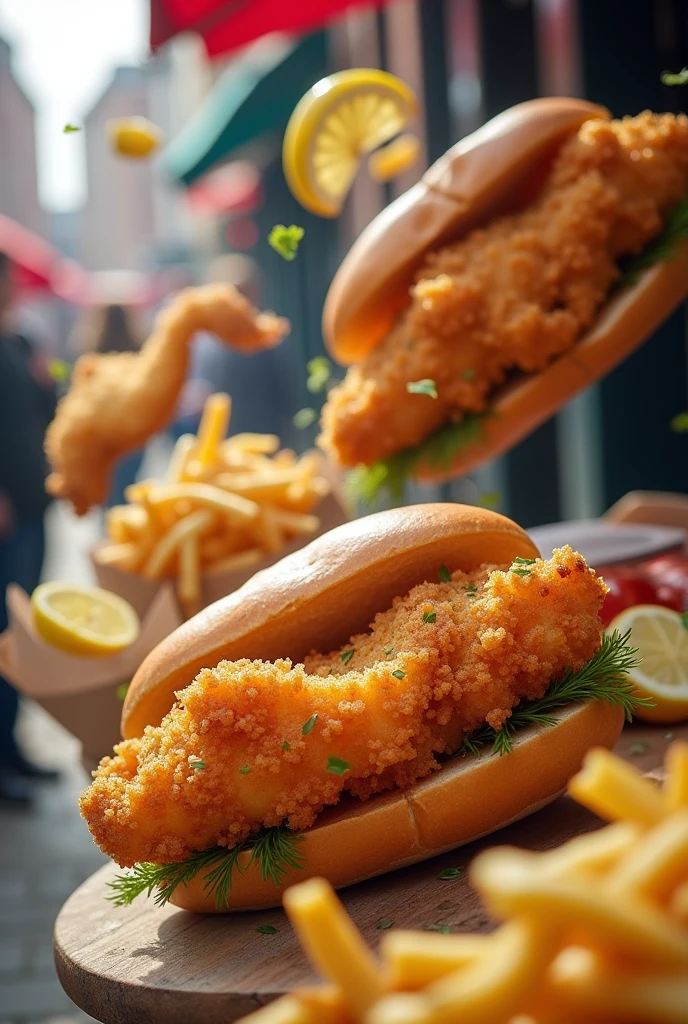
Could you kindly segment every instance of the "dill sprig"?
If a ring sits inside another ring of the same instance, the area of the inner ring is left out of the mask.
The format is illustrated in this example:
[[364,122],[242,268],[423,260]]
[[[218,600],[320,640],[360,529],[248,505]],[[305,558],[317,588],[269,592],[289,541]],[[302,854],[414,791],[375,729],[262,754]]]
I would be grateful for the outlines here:
[[405,484],[423,464],[433,470],[448,470],[455,456],[471,444],[483,438],[483,422],[495,414],[491,409],[479,414],[469,413],[458,423],[449,422],[443,425],[416,447],[403,450],[384,460],[380,460],[369,466],[358,466],[348,474],[346,484],[347,496],[351,502],[360,502],[365,506],[372,506],[384,492],[395,502],[402,501]]
[[492,745],[492,753],[502,756],[511,752],[513,736],[518,730],[531,725],[555,726],[558,720],[552,712],[571,704],[582,703],[592,699],[601,700],[622,708],[627,721],[631,721],[633,712],[639,706],[652,706],[652,700],[636,696],[626,674],[639,664],[636,650],[628,645],[630,630],[621,636],[618,631],[604,636],[600,647],[590,660],[576,672],[568,669],[556,680],[552,682],[544,696],[534,701],[522,702],[514,710],[498,731],[487,724],[465,736],[460,753],[477,755],[487,743]]
[[685,195],[672,210],[668,216],[661,234],[648,245],[643,252],[626,263],[623,268],[623,274],[615,289],[625,288],[635,284],[642,271],[658,263],[665,262],[673,258],[682,242],[688,240],[688,195]]
[[[142,892],[149,896],[155,891],[154,902],[159,906],[164,906],[179,886],[187,886],[197,875],[203,874],[205,895],[213,899],[217,910],[227,909],[235,870],[242,875],[255,865],[264,881],[269,880],[279,887],[282,876],[290,869],[302,869],[302,860],[298,846],[304,837],[294,833],[285,826],[267,829],[230,849],[223,847],[214,847],[209,850],[193,853],[183,861],[164,865],[139,863],[109,883],[112,893],[108,898],[117,906],[129,906]],[[243,864],[239,858],[246,852],[250,856]]]

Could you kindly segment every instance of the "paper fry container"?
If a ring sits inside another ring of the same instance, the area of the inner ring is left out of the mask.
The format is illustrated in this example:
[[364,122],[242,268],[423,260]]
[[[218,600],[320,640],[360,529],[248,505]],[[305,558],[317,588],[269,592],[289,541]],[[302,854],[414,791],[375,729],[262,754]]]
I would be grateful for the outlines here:
[[171,586],[162,587],[142,621],[138,639],[126,650],[105,658],[90,658],[73,656],[48,645],[35,630],[29,596],[18,586],[12,583],[6,592],[10,627],[0,636],[0,672],[24,695],[36,701],[83,744],[85,757],[94,762],[111,752],[112,746],[120,740],[120,720],[122,703],[117,694],[119,685],[129,682],[144,657],[182,622]]
[[[228,572],[204,574],[201,583],[201,607],[205,607],[239,588],[257,572],[275,563],[325,533],[349,519],[339,479],[333,477],[333,472],[323,458],[322,475],[330,481],[331,491],[312,512],[320,518],[320,527],[316,532],[305,537],[296,537],[274,554],[266,555],[264,559],[244,569]],[[151,605],[161,587],[166,583],[173,584],[171,580],[152,581],[138,574],[125,571],[113,566],[100,564],[95,556],[97,548],[90,555],[98,581],[98,585],[123,597],[143,616]],[[185,613],[180,606],[179,612],[183,619]]]

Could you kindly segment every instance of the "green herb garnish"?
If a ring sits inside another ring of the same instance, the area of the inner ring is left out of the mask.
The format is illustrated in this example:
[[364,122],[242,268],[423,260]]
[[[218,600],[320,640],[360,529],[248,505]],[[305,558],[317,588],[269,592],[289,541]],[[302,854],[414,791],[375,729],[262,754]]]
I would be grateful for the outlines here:
[[323,356],[312,358],[307,364],[307,371],[308,375],[306,384],[308,391],[314,394],[324,391],[330,379],[331,373],[331,365],[328,359]]
[[469,599],[475,598],[477,594],[477,586],[474,582],[470,584],[466,584],[463,588],[467,595]]
[[118,700],[123,703],[126,698],[128,690],[130,683],[123,683],[118,685],[115,692]]
[[291,749],[291,745],[286,741],[285,740],[282,744],[282,748],[280,748],[284,751],[287,751]]
[[436,613],[434,610],[423,613],[422,619],[424,623],[435,623],[436,619]]
[[71,371],[71,365],[63,360],[56,359],[58,360],[51,360],[48,366],[48,371],[51,377],[58,383],[64,383],[69,379]]
[[445,869],[439,873],[438,878],[440,880],[453,880],[459,877],[463,874],[463,868],[459,867],[451,867]]
[[415,448],[406,449],[370,466],[359,466],[349,472],[346,481],[346,491],[350,501],[359,501],[366,506],[373,505],[385,491],[394,502],[402,501],[405,484],[421,466],[438,471],[449,470],[455,456],[473,443],[482,439],[484,421],[495,414],[490,410],[479,414],[468,413],[459,423],[446,423]]
[[63,129],[63,133],[68,134],[75,133],[81,131],[81,127],[75,126],[70,123],[66,123]]
[[305,233],[305,229],[296,225],[287,226],[279,224],[273,227],[268,237],[268,242],[273,249],[282,256],[285,260],[290,261],[294,260],[297,254],[299,244]]
[[436,382],[431,379],[422,379],[422,380],[407,383],[406,388],[407,392],[411,394],[425,395],[434,399],[438,397]]
[[250,766],[244,766],[239,769],[239,773],[243,775],[247,775],[249,774],[251,770]]
[[348,762],[340,758],[333,756],[328,756],[326,771],[329,773],[337,775],[343,775],[350,771],[350,766]]
[[527,577],[532,574],[530,570],[522,567],[515,567],[511,566],[511,572],[522,578]]
[[266,924],[257,927],[256,931],[261,934],[269,935],[273,935],[278,933],[278,929],[272,925]]
[[487,508],[495,508],[501,504],[502,498],[500,493],[496,491],[482,493],[479,499],[480,505]]
[[395,648],[391,645],[384,649],[384,653],[388,656],[392,654]]
[[654,706],[650,699],[637,697],[626,674],[639,664],[636,650],[627,645],[632,631],[628,630],[623,636],[618,631],[604,636],[600,647],[590,660],[575,672],[568,668],[558,680],[553,681],[543,697],[535,701],[521,702],[498,730],[486,725],[466,736],[460,749],[463,754],[479,754],[484,745],[491,744],[493,754],[505,755],[511,751],[514,732],[531,725],[553,726],[558,722],[553,712],[568,705],[597,699],[622,708],[629,723],[636,708]]
[[681,71],[674,73],[667,71],[662,72],[661,77],[662,83],[669,86],[680,86],[688,84],[688,67],[684,67]]
[[437,932],[441,934],[451,934],[452,930],[452,926],[448,924],[440,922],[430,925],[425,926],[423,930],[430,932]]
[[376,926],[377,930],[386,930],[392,927],[394,923],[392,919],[386,918],[382,918],[377,921]]
[[355,653],[355,648],[351,648],[347,650],[340,653],[340,658],[344,665],[348,665]]
[[[255,864],[264,881],[269,880],[279,887],[283,875],[290,869],[302,869],[302,859],[298,846],[303,837],[282,826],[267,829],[232,848],[216,847],[206,851],[193,853],[184,861],[163,865],[141,863],[119,875],[109,885],[113,892],[108,898],[117,906],[127,906],[144,891],[149,897],[156,889],[154,900],[156,905],[164,906],[179,886],[186,886],[200,873],[204,881],[204,893],[213,899],[218,910],[227,909],[234,870],[243,875]],[[244,863],[239,862],[241,854],[249,854]]]
[[303,736],[308,735],[313,729],[317,721],[318,717],[318,713],[314,713],[303,726],[301,731]]
[[529,565],[535,564],[536,560],[537,559],[529,558],[516,557],[512,560],[514,564]]
[[680,244],[688,239],[688,196],[686,194],[670,212],[664,226],[662,233],[649,244],[643,252],[629,261],[625,261],[622,276],[614,290],[634,285],[642,271],[659,263],[671,260],[676,254]]
[[292,420],[293,425],[298,429],[307,429],[317,418],[317,414],[315,410],[311,408],[303,408],[295,413]]
[[202,770],[206,768],[206,763],[201,760],[197,760],[189,762],[189,766],[195,771]]
[[672,418],[670,425],[673,432],[678,433],[684,433],[688,432],[688,411],[677,414],[677,415]]
[[636,743],[631,746],[629,752],[631,756],[637,756],[641,755],[647,751],[651,746],[647,743]]
[[451,574],[445,564],[441,564],[439,568],[439,578],[441,582],[446,583],[451,582]]
[[391,675],[396,678],[396,679],[401,680],[406,677],[405,676],[405,672],[401,670],[397,669],[397,670],[392,671]]

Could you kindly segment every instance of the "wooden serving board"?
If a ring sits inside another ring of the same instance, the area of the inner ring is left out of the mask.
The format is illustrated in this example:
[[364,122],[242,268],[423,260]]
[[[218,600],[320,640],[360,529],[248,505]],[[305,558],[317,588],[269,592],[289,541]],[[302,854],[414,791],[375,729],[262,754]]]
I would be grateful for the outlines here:
[[[65,991],[77,1005],[104,1024],[229,1024],[297,985],[316,980],[281,909],[213,916],[194,915],[170,906],[161,909],[142,897],[128,908],[115,908],[107,900],[107,883],[118,869],[108,865],[92,876],[70,897],[57,918],[54,935],[57,970]],[[473,856],[486,845],[511,844],[538,850],[554,847],[571,837],[598,827],[600,820],[564,796],[537,813],[485,839],[423,863],[343,890],[339,895],[369,944],[376,945],[383,931],[379,924],[393,922],[394,927],[437,930],[448,925],[454,932],[489,931],[494,927],[469,886],[465,869],[458,879],[443,881],[438,876],[445,867],[465,868]],[[665,751],[672,738],[688,739],[688,725],[658,727],[627,726],[615,750],[644,772],[661,768]],[[273,935],[257,931],[264,924],[278,929]]]

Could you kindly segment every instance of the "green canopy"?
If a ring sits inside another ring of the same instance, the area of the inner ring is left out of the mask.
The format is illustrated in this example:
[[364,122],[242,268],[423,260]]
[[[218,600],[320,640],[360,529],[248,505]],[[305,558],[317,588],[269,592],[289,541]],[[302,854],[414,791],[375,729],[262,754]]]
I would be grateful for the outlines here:
[[188,186],[234,151],[263,133],[284,127],[297,103],[313,84],[327,74],[327,51],[325,33],[316,33],[300,41],[252,51],[227,69],[189,123],[168,147],[163,156],[163,169],[171,179]]

